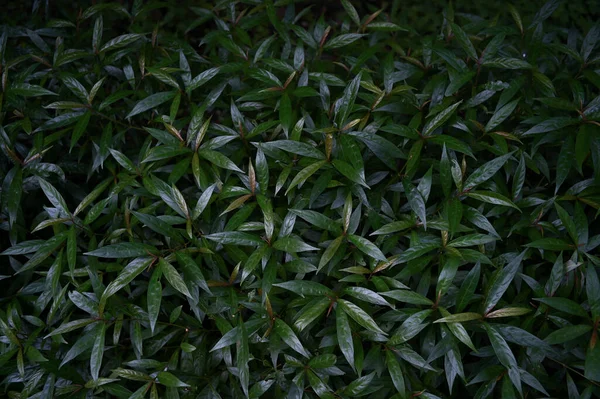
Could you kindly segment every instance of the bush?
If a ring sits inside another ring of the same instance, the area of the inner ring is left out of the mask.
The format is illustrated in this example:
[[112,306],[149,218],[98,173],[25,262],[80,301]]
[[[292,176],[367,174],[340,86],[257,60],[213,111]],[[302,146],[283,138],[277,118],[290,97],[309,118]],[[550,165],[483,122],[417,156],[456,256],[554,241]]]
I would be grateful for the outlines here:
[[303,2],[267,0],[178,6],[155,2],[102,3],[81,9],[36,4],[5,23],[1,37],[0,147],[2,272],[0,366],[3,390],[12,398],[259,398],[442,398],[531,397],[587,398],[600,395],[600,346],[597,341],[600,307],[597,248],[600,243],[600,125],[599,24],[588,20],[585,32],[562,23],[558,1],[551,0],[533,15],[508,6],[484,18],[445,7],[443,15],[430,15],[442,29],[428,35],[403,22],[401,3],[380,10],[370,3],[342,1],[323,8]]

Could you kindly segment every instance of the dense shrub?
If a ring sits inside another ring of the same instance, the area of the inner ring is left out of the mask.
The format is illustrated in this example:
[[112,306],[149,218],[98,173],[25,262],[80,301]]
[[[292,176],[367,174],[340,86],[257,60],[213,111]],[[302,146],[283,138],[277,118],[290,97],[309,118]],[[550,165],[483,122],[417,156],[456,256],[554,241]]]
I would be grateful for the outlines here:
[[0,375],[2,392],[13,398],[259,398],[468,398],[587,398],[600,395],[600,346],[597,342],[600,306],[598,210],[600,206],[600,25],[589,19],[577,27],[558,11],[578,7],[551,0],[533,14],[505,4],[479,16],[446,6],[443,13],[427,15],[440,30],[410,22],[398,1],[383,10],[368,2],[321,3],[247,0],[192,6],[153,2],[103,3],[78,9],[36,0],[32,10],[15,1],[1,31],[0,149],[1,209]]

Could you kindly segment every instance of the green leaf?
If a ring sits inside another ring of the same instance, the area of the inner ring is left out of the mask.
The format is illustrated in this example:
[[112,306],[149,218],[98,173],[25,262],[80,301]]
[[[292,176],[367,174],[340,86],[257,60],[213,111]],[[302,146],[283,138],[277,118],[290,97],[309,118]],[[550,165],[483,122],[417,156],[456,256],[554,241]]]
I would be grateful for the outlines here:
[[339,232],[339,228],[338,228],[333,220],[319,212],[308,210],[302,210],[290,209],[290,212],[300,217],[312,225],[322,229],[329,230],[333,232]]
[[162,371],[157,374],[157,381],[161,384],[167,387],[179,388],[182,387],[189,387],[189,385],[183,382],[176,377],[176,376],[169,372],[165,371]]
[[343,47],[348,45],[363,37],[365,35],[353,33],[349,33],[347,34],[342,34],[330,40],[325,44],[324,49],[335,49]]
[[10,87],[9,91],[14,95],[25,97],[37,97],[51,95],[57,95],[57,94],[40,86],[27,83],[15,83]]
[[438,279],[436,290],[436,294],[438,298],[444,295],[451,286],[456,274],[458,268],[460,264],[460,259],[455,257],[451,256],[446,258],[441,269],[439,274]]
[[462,29],[461,27],[453,23],[451,23],[452,29],[454,37],[458,42],[468,56],[473,60],[477,60],[478,58],[477,54],[473,45],[469,39],[467,35]]
[[[334,108],[335,110],[335,119],[338,129],[344,127],[347,119],[351,113],[360,87],[361,79],[361,75],[359,72],[355,77],[346,87],[342,96],[335,104]],[[350,43],[364,36],[359,34],[343,34],[326,43],[325,48],[332,48],[341,47]]]
[[323,160],[313,163],[306,167],[297,174],[289,185],[286,191],[286,196],[295,186],[300,186],[307,181],[310,176],[311,176],[324,165],[327,163]]
[[375,377],[376,371],[369,374],[356,379],[349,384],[343,391],[344,394],[350,396],[356,396],[362,394],[366,390],[373,386],[372,382]]
[[554,131],[579,123],[579,120],[577,119],[566,117],[555,117],[553,118],[549,118],[526,131],[521,135],[524,136],[538,134]]
[[385,235],[399,232],[410,228],[414,226],[414,222],[410,221],[404,221],[400,221],[392,222],[383,226],[370,234],[373,235]]
[[386,350],[386,364],[389,372],[392,379],[393,384],[397,392],[402,396],[406,396],[406,390],[403,373],[400,364],[396,358],[393,350]]
[[274,323],[273,331],[291,348],[306,358],[310,358],[311,354],[304,347],[296,335],[290,327],[284,322],[280,319],[276,319]]
[[571,169],[575,155],[575,144],[571,135],[565,141],[562,146],[559,154],[556,169],[556,183],[555,194],[558,193],[559,188],[566,180]]
[[337,359],[334,354],[324,354],[313,357],[309,362],[309,367],[319,369],[333,367],[335,364]]
[[555,250],[559,251],[564,250],[574,249],[572,244],[570,244],[563,240],[556,238],[542,238],[544,239],[539,239],[526,244],[527,247],[548,250]]
[[268,189],[269,175],[269,168],[268,163],[264,154],[260,147],[257,150],[255,163],[256,167],[256,175],[258,183],[260,188],[263,193]]
[[386,261],[387,259],[381,250],[376,246],[368,240],[362,237],[355,235],[351,234],[347,236],[348,240],[357,247],[360,251],[377,260]]
[[80,319],[65,323],[55,329],[49,334],[44,337],[46,338],[52,336],[69,332],[86,326],[97,321],[96,319],[92,319],[86,318],[88,319]]
[[236,347],[237,351],[236,364],[237,365],[240,382],[245,395],[248,396],[248,388],[250,377],[249,363],[250,355],[249,350],[248,335],[246,329],[245,323],[242,322],[240,317],[239,329],[239,333],[237,334]]
[[571,326],[567,326],[554,331],[547,335],[544,341],[551,345],[559,345],[568,342],[577,338],[591,331],[592,327],[589,325],[575,325]]
[[147,308],[149,319],[151,331],[154,332],[157,320],[160,312],[162,293],[162,285],[160,280],[162,273],[160,263],[154,270],[148,284],[147,299]]
[[292,123],[292,107],[290,99],[288,95],[284,94],[280,100],[279,109],[279,118],[282,126],[287,133]]
[[578,243],[578,235],[575,224],[572,217],[568,214],[566,210],[560,206],[556,201],[554,205],[561,221],[566,230],[574,243]]
[[81,202],[74,211],[73,215],[75,216],[88,206],[95,200],[99,197],[102,192],[109,186],[113,179],[109,178],[103,181],[96,186]]
[[341,245],[343,241],[344,237],[340,236],[330,242],[328,246],[321,257],[318,267],[317,271],[321,270],[324,267],[328,264],[337,252]]
[[98,380],[103,357],[104,355],[104,346],[105,340],[106,324],[101,323],[101,327],[96,334],[93,345],[90,360],[90,371],[92,378],[96,381]]
[[206,70],[202,72],[198,75],[192,80],[187,88],[188,93],[198,88],[207,83],[219,73],[220,69],[219,67],[214,67]]
[[309,370],[306,372],[310,384],[317,396],[322,399],[333,399],[336,397],[330,392],[331,390],[313,371]]
[[67,238],[67,232],[62,232],[49,239],[43,244],[39,248],[29,259],[16,273],[19,274],[27,271],[32,270],[38,266],[42,263],[57,249],[62,246],[64,242]]
[[164,103],[174,98],[176,94],[176,91],[172,91],[168,92],[163,92],[152,94],[137,103],[131,111],[125,118],[128,119],[134,116],[151,109],[155,108]]
[[377,293],[369,289],[362,287],[346,287],[343,292],[348,295],[360,300],[378,305],[385,306],[393,307],[390,303]]
[[516,316],[520,316],[531,312],[531,309],[522,307],[506,307],[508,308],[499,309],[491,312],[486,315],[486,318],[513,317]]
[[6,178],[9,182],[8,191],[5,195],[7,199],[7,204],[6,208],[9,218],[9,224],[12,229],[17,219],[17,215],[19,210],[22,193],[22,170],[20,167],[16,166],[7,174]]
[[457,198],[451,198],[449,202],[448,201],[446,205],[449,231],[452,236],[458,231],[463,215],[463,207],[461,201]]
[[506,162],[512,155],[512,151],[511,153],[505,155],[497,158],[484,164],[473,172],[465,181],[463,187],[463,191],[467,191],[486,181],[496,174],[496,173]]
[[434,131],[440,127],[451,117],[455,110],[459,107],[462,102],[462,100],[446,108],[437,114],[427,122],[423,128],[422,133],[423,137],[427,137],[431,136]]
[[572,300],[566,298],[554,297],[547,298],[533,298],[536,300],[550,307],[558,310],[561,312],[567,313],[575,316],[587,318],[588,314],[580,305]]
[[149,151],[147,156],[140,162],[143,163],[153,162],[161,160],[174,158],[184,154],[189,154],[190,150],[186,148],[182,148],[177,145],[164,145],[155,147]]
[[442,187],[443,192],[445,197],[449,197],[452,185],[452,179],[450,162],[447,153],[445,144],[443,144],[441,159],[439,165],[439,176]]
[[441,318],[434,321],[434,323],[461,323],[466,321],[479,320],[483,319],[482,315],[478,313],[467,312],[465,313],[458,313]]
[[577,171],[582,175],[582,168],[585,160],[590,152],[591,146],[591,142],[593,135],[593,125],[585,124],[580,127],[575,140],[575,156]]
[[329,299],[325,298],[317,298],[310,302],[310,306],[303,308],[295,317],[294,327],[300,332],[307,328],[310,324],[318,318],[327,310],[331,303]]
[[201,270],[193,259],[187,254],[181,251],[176,252],[176,256],[178,263],[181,267],[187,279],[191,280],[193,282],[206,292],[210,294],[211,293],[204,276]]
[[588,32],[583,41],[581,49],[581,55],[584,61],[588,61],[589,57],[597,43],[600,36],[600,24],[596,22]]
[[585,378],[596,382],[600,381],[600,345],[596,344],[596,345],[588,347],[587,351],[585,355],[584,374]]
[[39,184],[47,198],[51,202],[53,206],[60,210],[63,214],[69,216],[71,215],[68,209],[66,202],[62,196],[55,187],[43,179],[38,177]]
[[63,82],[72,93],[76,95],[79,99],[85,103],[89,97],[89,93],[81,83],[74,78],[70,76],[63,77]]
[[263,243],[263,242],[259,237],[248,233],[233,231],[226,231],[224,232],[214,233],[204,237],[210,240],[221,244],[228,245],[257,246]]
[[456,299],[456,312],[462,312],[466,307],[470,301],[474,294],[480,279],[480,273],[481,267],[479,261],[469,272],[463,282],[458,292]]
[[517,362],[510,348],[502,336],[492,327],[485,323],[482,325],[485,329],[492,345],[494,351],[503,366],[509,369],[509,376],[514,385],[516,386],[518,391],[521,391],[521,380],[518,373],[511,373],[511,370],[517,371],[518,367]]
[[361,25],[360,20],[360,18],[355,8],[349,0],[341,0],[342,5],[346,11],[346,12],[355,25],[359,26]]
[[433,143],[439,145],[445,146],[449,149],[465,154],[473,158],[475,158],[471,149],[468,145],[452,136],[445,134],[441,134],[439,135],[432,136],[427,139],[427,143]]
[[148,257],[139,257],[127,264],[115,279],[107,286],[102,294],[100,302],[100,307],[103,308],[103,304],[105,304],[109,297],[110,297],[126,286],[132,281],[148,267],[154,262],[154,258]]
[[179,233],[170,225],[159,218],[154,216],[134,211],[132,212],[136,217],[139,220],[145,225],[154,231],[176,241],[181,241],[181,237]]
[[427,226],[425,201],[420,192],[407,180],[403,180],[402,183],[410,206],[413,211],[419,218],[425,229]]
[[531,69],[532,65],[527,62],[517,58],[511,58],[499,57],[501,58],[496,58],[484,61],[482,65],[489,68],[495,68],[512,70],[525,69]]
[[189,298],[193,298],[192,297],[182,277],[172,265],[163,258],[159,258],[159,263],[162,272],[165,277],[170,284],[178,291]]
[[320,159],[326,159],[325,155],[320,151],[311,145],[306,143],[290,140],[278,140],[274,141],[265,143],[261,143],[258,148],[267,150],[278,149],[288,152],[306,157]]
[[308,251],[314,251],[319,249],[307,244],[298,238],[292,237],[285,237],[279,239],[273,243],[273,248],[286,252],[291,253],[301,252]]
[[405,263],[423,256],[431,251],[439,248],[441,244],[437,243],[429,243],[420,243],[410,247],[397,256],[391,257],[394,263]]
[[360,185],[364,187],[369,188],[361,172],[347,162],[338,159],[332,160],[332,164],[340,173],[351,181]]
[[489,287],[483,306],[484,311],[482,312],[485,314],[489,313],[495,306],[502,297],[508,288],[515,276],[528,250],[526,250],[517,255],[514,255],[509,263],[496,273],[494,277],[491,281]]
[[342,353],[350,366],[355,370],[355,355],[351,329],[347,314],[339,303],[336,307],[336,327],[338,344]]
[[143,37],[139,34],[123,34],[106,42],[102,48],[100,48],[99,52],[106,52],[120,48],[128,46],[132,44]]
[[516,209],[520,211],[520,210],[514,203],[504,196],[500,194],[494,192],[488,191],[484,191],[478,190],[480,191],[473,191],[466,193],[467,196],[480,201],[496,205],[508,206]]
[[590,264],[587,268],[586,279],[586,292],[591,313],[594,320],[597,320],[600,315],[600,283],[594,266]]
[[148,255],[156,252],[156,248],[149,245],[131,242],[131,243],[123,242],[125,243],[114,244],[105,246],[83,254],[85,255],[103,258],[130,258]]
[[71,275],[72,277],[76,266],[77,258],[77,233],[74,225],[68,230],[67,241],[67,261]]
[[496,241],[497,238],[489,235],[477,234],[472,234],[464,236],[455,239],[446,245],[450,247],[461,248],[478,245],[481,245]]
[[279,287],[293,292],[303,297],[304,295],[315,296],[333,296],[333,291],[321,284],[316,282],[304,280],[293,280],[280,283],[273,284],[273,286]]
[[424,322],[426,318],[427,318],[431,315],[432,311],[431,309],[427,309],[413,314],[407,318],[395,332],[388,342],[390,344],[395,345],[403,343],[408,341],[413,338],[417,335],[425,328],[429,325],[429,322]]
[[193,210],[192,215],[192,221],[196,220],[202,213],[206,208],[216,187],[216,184],[213,184],[206,189],[199,198]]
[[360,325],[370,331],[381,334],[387,335],[384,331],[380,329],[376,322],[373,320],[371,316],[362,309],[356,305],[351,302],[342,299],[338,299],[337,304],[342,307],[343,311]]
[[394,170],[397,168],[397,159],[404,157],[403,153],[398,149],[396,144],[382,137],[372,133],[366,132],[351,131],[345,134],[354,137],[364,143],[373,153],[377,157],[389,167]]

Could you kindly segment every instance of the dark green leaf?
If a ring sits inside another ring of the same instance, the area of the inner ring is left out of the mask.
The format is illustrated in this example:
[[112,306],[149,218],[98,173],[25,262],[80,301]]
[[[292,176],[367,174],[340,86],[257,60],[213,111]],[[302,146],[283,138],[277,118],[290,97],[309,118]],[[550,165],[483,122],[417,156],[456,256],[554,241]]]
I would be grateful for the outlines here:
[[157,93],[153,94],[138,102],[125,118],[130,118],[141,113],[154,108],[174,98],[176,94],[175,90],[170,92],[165,92]]

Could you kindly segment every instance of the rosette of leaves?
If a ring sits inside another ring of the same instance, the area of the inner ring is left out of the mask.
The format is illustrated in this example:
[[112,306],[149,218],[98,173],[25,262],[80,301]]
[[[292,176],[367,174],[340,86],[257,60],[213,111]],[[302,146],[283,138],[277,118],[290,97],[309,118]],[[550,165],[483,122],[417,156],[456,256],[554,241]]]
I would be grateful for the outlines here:
[[387,8],[344,0],[321,9],[306,2],[268,0],[187,4],[152,2],[101,3],[78,10],[36,1],[25,22],[5,20],[1,32],[0,155],[1,200],[0,390],[10,398],[284,398],[493,398],[543,397],[588,398],[599,394],[600,348],[597,342],[600,307],[598,210],[600,206],[600,125],[599,24],[586,20],[586,29],[562,25],[565,5],[551,0],[535,12],[511,6],[477,16],[446,5],[443,15],[430,16],[440,28],[432,34],[407,20],[400,1]]

